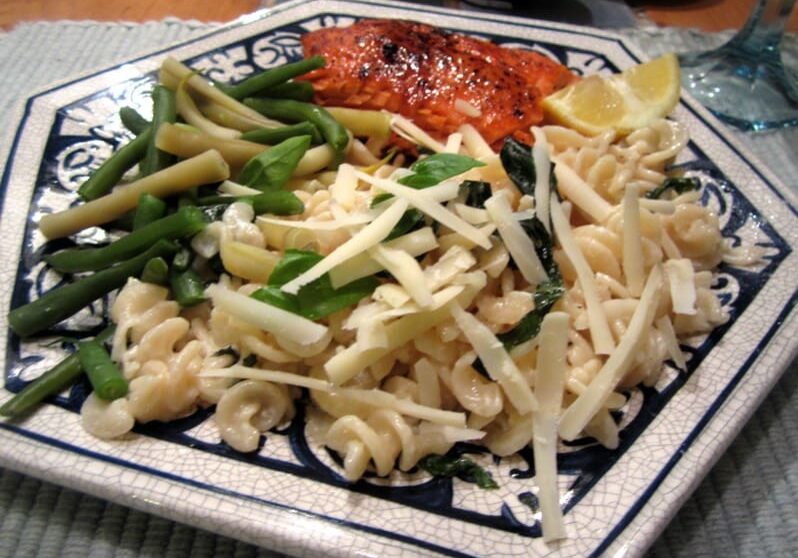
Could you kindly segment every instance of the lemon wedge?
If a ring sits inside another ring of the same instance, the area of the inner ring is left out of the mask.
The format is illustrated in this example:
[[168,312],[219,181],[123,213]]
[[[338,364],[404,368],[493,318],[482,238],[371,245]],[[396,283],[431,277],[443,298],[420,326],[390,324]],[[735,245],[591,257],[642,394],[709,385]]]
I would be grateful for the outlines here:
[[577,130],[586,135],[596,135],[612,127],[620,134],[626,134],[670,113],[678,102],[681,88],[679,64],[675,54],[669,53],[654,60],[634,66],[621,73],[607,77],[589,76],[543,99],[541,104],[547,118],[551,121]]

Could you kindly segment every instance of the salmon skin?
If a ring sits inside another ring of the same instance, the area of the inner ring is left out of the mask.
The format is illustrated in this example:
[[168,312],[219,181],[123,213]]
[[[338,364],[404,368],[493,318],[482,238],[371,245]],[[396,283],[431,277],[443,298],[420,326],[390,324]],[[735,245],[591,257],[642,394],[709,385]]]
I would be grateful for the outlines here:
[[[505,48],[491,42],[443,30],[430,25],[411,21],[372,19],[360,21],[347,28],[323,28],[304,35],[301,39],[305,56],[323,55],[326,59],[326,66],[302,76],[314,85],[316,102],[322,105],[387,110],[408,117],[434,137],[443,138],[465,123],[471,123],[491,145],[500,145],[507,135],[530,141],[529,127],[542,121],[541,98],[575,81],[576,77],[564,66],[536,52]],[[458,100],[468,103],[474,110],[462,104]]]

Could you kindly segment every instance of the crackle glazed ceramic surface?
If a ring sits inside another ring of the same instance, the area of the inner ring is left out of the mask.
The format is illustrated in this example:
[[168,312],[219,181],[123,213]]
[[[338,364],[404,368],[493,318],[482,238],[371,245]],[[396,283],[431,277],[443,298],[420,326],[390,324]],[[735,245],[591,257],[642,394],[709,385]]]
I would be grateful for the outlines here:
[[[551,546],[542,542],[531,451],[509,458],[495,458],[476,445],[461,444],[455,449],[490,470],[501,488],[489,492],[457,479],[435,479],[417,470],[381,479],[369,475],[354,485],[345,481],[336,458],[306,426],[302,411],[288,424],[266,434],[257,453],[240,455],[221,442],[208,408],[174,423],[141,425],[123,440],[105,442],[83,432],[78,412],[88,390],[81,382],[22,421],[0,420],[0,464],[127,505],[292,554],[315,555],[583,556],[622,552],[634,556],[645,550],[771,388],[797,347],[789,332],[795,331],[798,224],[795,198],[753,159],[696,103],[686,98],[673,115],[689,127],[692,142],[676,163],[705,184],[703,201],[719,215],[723,233],[735,245],[764,247],[764,262],[748,269],[722,264],[714,288],[731,318],[726,324],[682,347],[688,356],[687,371],[668,366],[656,386],[628,391],[628,403],[616,417],[622,428],[620,447],[609,451],[587,438],[561,445],[558,459],[560,494],[569,538]],[[220,82],[237,82],[256,71],[301,57],[300,34],[322,27],[347,25],[364,16],[414,19],[491,39],[504,45],[537,50],[562,62],[580,74],[613,72],[641,61],[637,51],[614,36],[591,29],[411,5],[350,2],[293,3],[256,14],[206,36],[42,91],[29,98],[13,141],[2,182],[1,349],[5,357],[3,401],[62,358],[71,347],[60,339],[93,333],[106,322],[108,299],[98,302],[53,329],[48,337],[24,342],[7,331],[6,311],[56,286],[61,279],[42,265],[41,254],[51,250],[35,227],[41,215],[64,208],[76,200],[75,189],[92,170],[129,137],[117,115],[123,105],[149,111],[148,94],[162,58],[171,55]]]

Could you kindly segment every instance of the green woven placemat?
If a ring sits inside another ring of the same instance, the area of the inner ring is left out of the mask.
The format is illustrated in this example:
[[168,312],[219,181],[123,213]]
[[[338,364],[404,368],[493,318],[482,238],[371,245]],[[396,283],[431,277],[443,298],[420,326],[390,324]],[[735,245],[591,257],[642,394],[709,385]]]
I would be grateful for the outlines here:
[[[745,556],[798,556],[798,446],[798,367],[794,364],[721,459],[650,550],[651,557]],[[0,557],[52,556],[56,557],[192,556],[275,556],[273,552],[123,507],[0,468]],[[38,87],[166,45],[201,35],[215,25],[169,20],[138,25],[131,24],[65,23],[23,25],[0,37],[0,129],[9,133],[15,108],[27,94]],[[798,130],[740,138],[788,184],[798,191]],[[652,57],[670,49],[680,51],[713,47],[727,36],[682,30],[646,28],[622,31]],[[796,57],[798,39],[790,37],[787,46],[788,56]]]

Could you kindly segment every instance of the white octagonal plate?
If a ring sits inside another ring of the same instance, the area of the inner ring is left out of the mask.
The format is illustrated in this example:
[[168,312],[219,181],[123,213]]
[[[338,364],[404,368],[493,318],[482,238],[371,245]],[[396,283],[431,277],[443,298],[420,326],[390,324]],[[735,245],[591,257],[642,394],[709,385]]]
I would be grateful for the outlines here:
[[[541,539],[530,453],[500,460],[471,445],[456,448],[489,469],[502,488],[488,492],[456,479],[433,479],[421,472],[394,475],[388,480],[367,477],[355,484],[345,482],[335,458],[308,432],[301,412],[288,427],[268,433],[256,454],[239,455],[220,442],[205,409],[174,423],[141,425],[123,441],[104,442],[82,431],[78,411],[87,389],[80,383],[23,420],[0,420],[0,464],[118,502],[292,554],[336,556],[423,554],[455,556],[583,556],[624,551],[633,556],[645,550],[770,389],[795,351],[796,293],[798,223],[794,196],[730,137],[697,103],[685,98],[674,115],[688,126],[692,142],[678,162],[705,183],[704,199],[719,215],[724,235],[737,244],[763,246],[765,262],[749,270],[723,264],[714,287],[732,319],[688,348],[688,371],[669,368],[655,387],[632,390],[619,418],[623,427],[619,449],[607,450],[585,438],[563,447],[558,459],[563,507],[569,538],[548,547]],[[206,36],[45,90],[28,99],[2,180],[2,254],[0,296],[2,337],[0,344],[6,362],[0,404],[63,356],[69,343],[22,342],[7,330],[6,311],[52,287],[54,278],[39,261],[46,248],[35,226],[40,216],[73,203],[78,183],[128,137],[118,118],[118,108],[129,105],[147,112],[148,93],[161,59],[170,54],[219,81],[236,82],[254,72],[301,56],[300,34],[321,27],[346,25],[364,16],[412,19],[546,53],[581,74],[617,71],[642,60],[637,51],[613,35],[586,28],[395,3],[304,2],[257,13]],[[58,326],[50,339],[93,332],[105,322],[106,299]]]

